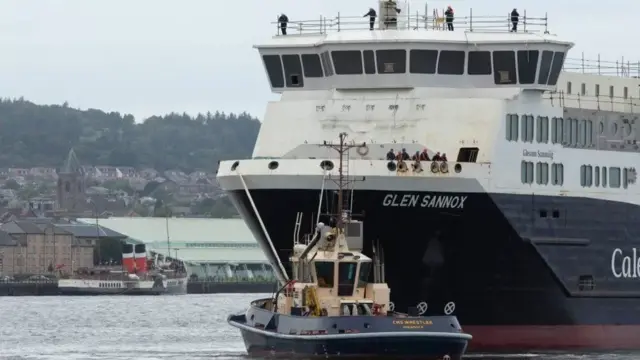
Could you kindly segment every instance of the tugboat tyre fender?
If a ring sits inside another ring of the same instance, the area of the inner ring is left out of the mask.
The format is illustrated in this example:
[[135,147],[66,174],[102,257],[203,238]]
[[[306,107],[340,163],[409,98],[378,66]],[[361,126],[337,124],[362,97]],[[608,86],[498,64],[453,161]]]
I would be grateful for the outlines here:
[[404,173],[405,172],[408,170],[406,163],[403,161],[399,161],[398,166],[398,170],[396,171]]
[[431,163],[430,168],[431,172],[434,173],[438,173],[440,168],[438,165],[438,163],[434,161],[434,162]]
[[360,156],[364,156],[368,155],[369,151],[369,148],[365,145],[367,144],[362,144],[364,145],[359,146],[356,151]]

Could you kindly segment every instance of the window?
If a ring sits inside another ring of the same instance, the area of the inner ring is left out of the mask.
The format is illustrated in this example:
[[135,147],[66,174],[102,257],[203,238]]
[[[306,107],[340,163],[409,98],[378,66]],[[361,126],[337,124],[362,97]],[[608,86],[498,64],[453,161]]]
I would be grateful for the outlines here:
[[473,147],[469,148],[465,147],[461,147],[459,151],[456,162],[476,162],[479,149],[478,147]]
[[549,180],[549,164],[547,163],[540,162],[536,163],[536,183],[540,185],[547,185]]
[[596,166],[595,169],[594,179],[595,181],[595,186],[598,187],[600,186],[600,167]]
[[272,87],[275,88],[284,88],[284,76],[281,59],[279,55],[263,55],[263,59],[268,76]]
[[572,123],[571,128],[572,132],[571,137],[572,142],[571,143],[572,146],[576,146],[578,142],[578,137],[579,131],[578,126],[579,124],[578,119],[571,119]]
[[410,50],[410,73],[425,74],[435,74],[438,56],[438,50]]
[[591,275],[580,275],[578,279],[578,290],[581,291],[590,291],[594,290],[595,286],[595,281],[593,276]]
[[468,54],[467,74],[472,75],[490,75],[492,71],[491,66],[491,53],[488,51],[470,51]]
[[371,262],[361,262],[360,264],[360,268],[357,287],[360,288],[366,287],[367,284],[369,280],[370,270],[371,272]]
[[533,183],[534,171],[533,162],[523,161],[521,163],[521,180],[523,184],[531,184]]
[[601,184],[602,182],[602,187],[607,187],[607,167],[602,167],[602,177]]
[[315,264],[317,278],[319,287],[329,288],[333,287],[334,283],[334,262],[318,261]]
[[593,121],[591,120],[587,120],[586,123],[586,131],[585,129],[586,135],[586,139],[585,141],[587,146],[590,146],[594,144],[593,141]]
[[465,51],[454,51],[442,50],[440,54],[438,62],[438,74],[453,75],[460,75],[464,74]]
[[323,73],[322,66],[319,55],[315,54],[304,54],[300,57],[302,57],[302,62],[304,70],[304,76],[310,78],[319,78],[323,77]]
[[586,187],[591,187],[593,184],[593,169],[591,165],[582,165],[580,168],[580,182],[581,186]]
[[493,51],[493,68],[494,80],[495,84],[517,84],[517,79],[516,70],[515,53],[514,51]]
[[[543,51],[542,54],[538,79],[538,84],[547,84],[550,72],[552,60],[553,60],[553,51]],[[568,92],[570,95],[570,81],[568,84]]]
[[548,143],[549,137],[549,118],[547,117],[537,116],[537,120],[536,139],[538,143]]
[[534,119],[532,115],[523,115],[522,117],[521,115],[522,127],[522,134],[521,138],[523,142],[533,142],[534,134]]
[[564,125],[563,118],[558,118],[554,117],[552,120],[552,142],[553,144],[557,144],[562,143],[563,135],[563,129]]
[[586,131],[586,120],[581,120],[580,119],[579,124],[578,144],[578,145],[583,148],[586,144],[586,140],[587,136]]
[[375,63],[374,54],[373,50],[365,50],[363,52],[364,68],[365,74],[375,74],[376,72],[376,68]]
[[331,64],[329,53],[330,52],[326,51],[321,54],[321,60],[325,75],[328,77],[333,75],[334,74],[332,65]]
[[628,97],[628,87],[624,87],[623,90],[623,96],[626,100]]
[[601,85],[597,84],[595,86],[595,95],[597,98],[600,94],[600,86]]
[[377,74],[391,74],[406,73],[406,50],[376,50],[377,70]]
[[613,98],[614,96],[614,86],[610,86],[609,89],[609,97]]
[[360,51],[356,50],[348,50],[343,51],[332,51],[331,54],[336,75],[359,75],[363,73],[363,68],[362,55]]
[[505,133],[507,141],[518,141],[518,115],[516,114],[507,114],[506,119],[506,129]]
[[629,178],[629,170],[626,168],[623,169],[622,184],[623,188],[627,189],[628,188]]
[[619,188],[620,186],[620,177],[621,173],[619,167],[609,167],[609,187],[614,188]]
[[521,50],[517,52],[518,68],[518,77],[520,80],[520,84],[533,84],[535,81],[535,77],[538,63],[539,51],[537,50]]
[[567,94],[571,94],[572,90],[572,84],[571,82],[567,82]]
[[302,67],[301,63],[300,56],[296,54],[297,55],[283,55],[282,58],[285,76],[285,82],[287,87],[303,87],[304,83],[302,75]]
[[355,281],[357,277],[357,262],[340,262],[338,266],[339,267],[338,276],[338,296],[352,296],[353,294]]
[[563,164],[558,164],[554,163],[553,165],[552,163],[552,185],[556,185],[561,186],[563,185],[564,177],[564,171]]
[[554,86],[557,85],[557,82],[564,63],[565,53],[563,52],[555,52],[549,77],[548,85]]
[[565,145],[570,145],[571,143],[572,128],[571,127],[572,121],[571,123],[571,118],[565,118],[564,121],[564,129],[562,144]]

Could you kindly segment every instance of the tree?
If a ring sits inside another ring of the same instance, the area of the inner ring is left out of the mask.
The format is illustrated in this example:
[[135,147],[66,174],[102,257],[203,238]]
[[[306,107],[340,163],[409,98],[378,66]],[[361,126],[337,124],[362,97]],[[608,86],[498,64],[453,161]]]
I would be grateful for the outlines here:
[[8,179],[5,183],[3,187],[4,189],[19,190],[21,187],[16,180],[12,179]]

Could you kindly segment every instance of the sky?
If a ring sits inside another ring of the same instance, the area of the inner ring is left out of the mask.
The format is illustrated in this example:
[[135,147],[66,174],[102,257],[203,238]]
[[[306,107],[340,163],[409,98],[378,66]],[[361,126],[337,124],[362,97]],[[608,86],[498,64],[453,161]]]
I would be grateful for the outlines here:
[[[270,91],[259,55],[252,46],[267,39],[275,33],[275,25],[271,24],[281,12],[286,13],[291,21],[336,16],[339,11],[343,16],[361,16],[371,7],[376,7],[377,1],[365,0],[237,0],[233,1],[207,0],[0,0],[0,97],[21,98],[43,104],[61,104],[66,101],[73,107],[92,108],[133,114],[138,122],[149,116],[172,112],[205,113],[209,111],[239,112],[246,111],[262,119],[268,101],[278,99]],[[612,0],[605,3],[592,0],[526,0],[512,1],[450,0],[446,1],[429,1],[429,8],[453,6],[457,17],[465,16],[472,7],[474,15],[504,15],[515,7],[523,14],[542,17],[548,12],[550,32],[577,44],[568,56],[578,59],[583,51],[587,58],[617,59],[640,60],[640,44],[634,32],[636,25],[634,19],[640,12],[640,0]],[[425,1],[410,1],[412,11],[424,11]]]

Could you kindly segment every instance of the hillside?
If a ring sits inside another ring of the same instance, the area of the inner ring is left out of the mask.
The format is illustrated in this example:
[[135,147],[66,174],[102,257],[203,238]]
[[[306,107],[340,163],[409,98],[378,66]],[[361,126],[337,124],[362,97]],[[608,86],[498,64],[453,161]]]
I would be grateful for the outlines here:
[[81,163],[91,165],[131,166],[136,168],[149,167],[159,170],[178,169],[188,172],[197,170],[214,171],[219,160],[250,157],[260,126],[259,120],[245,113],[239,115],[219,113],[199,114],[195,117],[174,113],[162,116],[154,116],[136,124],[133,116],[115,112],[107,113],[97,109],[79,110],[64,105],[38,105],[22,99],[14,100],[5,99],[0,101],[0,167],[30,167],[41,166],[60,167],[70,148],[73,147]]

